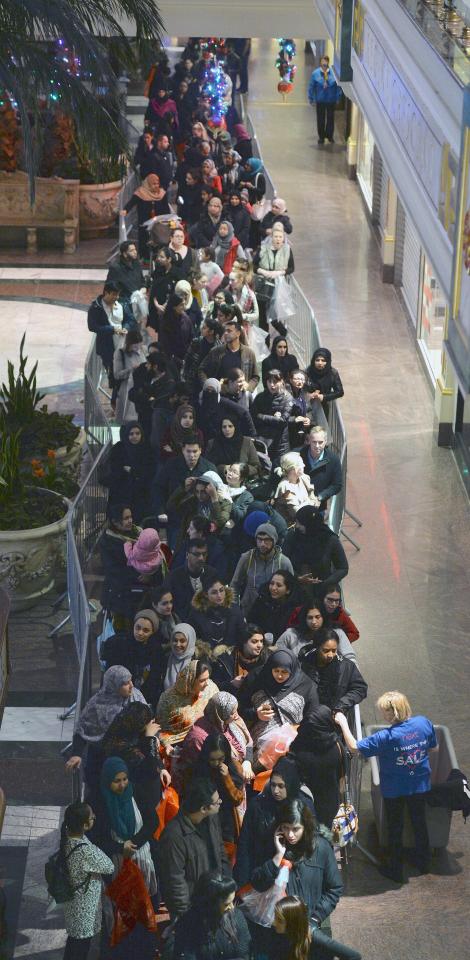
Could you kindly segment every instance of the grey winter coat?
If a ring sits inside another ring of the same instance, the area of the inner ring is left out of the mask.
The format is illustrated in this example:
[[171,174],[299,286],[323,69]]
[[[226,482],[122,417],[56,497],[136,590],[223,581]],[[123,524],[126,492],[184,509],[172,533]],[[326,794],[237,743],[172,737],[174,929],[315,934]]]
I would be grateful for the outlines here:
[[262,557],[255,548],[243,553],[240,557],[231,582],[231,586],[234,592],[236,600],[240,600],[241,607],[245,616],[257,598],[261,586],[270,580],[271,576],[279,570],[286,570],[293,574],[292,562],[283,554],[280,547],[275,546],[274,550],[267,557]]

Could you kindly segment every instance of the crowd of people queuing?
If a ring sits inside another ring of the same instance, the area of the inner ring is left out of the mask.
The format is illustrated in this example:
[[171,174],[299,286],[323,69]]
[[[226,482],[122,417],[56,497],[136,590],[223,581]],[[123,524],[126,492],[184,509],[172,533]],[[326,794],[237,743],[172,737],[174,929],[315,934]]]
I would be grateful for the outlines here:
[[[347,750],[382,758],[391,838],[391,859],[383,871],[397,883],[403,880],[402,824],[404,796],[414,819],[418,867],[427,871],[429,850],[420,794],[429,788],[428,748],[435,746],[434,728],[425,718],[413,718],[405,697],[392,691],[379,702],[390,728],[357,743],[350,728],[351,712],[368,694],[355,656],[359,630],[343,603],[341,584],[348,574],[348,561],[338,536],[328,526],[328,508],[342,485],[340,460],[329,444],[330,407],[344,392],[329,349],[317,348],[306,367],[298,360],[290,342],[285,279],[295,269],[290,239],[296,233],[283,199],[266,203],[263,170],[232,101],[229,75],[225,124],[214,125],[200,88],[201,64],[196,43],[190,43],[172,75],[164,59],[152,70],[145,129],[135,155],[142,182],[130,202],[138,211],[138,244],[127,240],[87,318],[113,392],[112,403],[121,434],[100,477],[109,490],[108,521],[100,543],[106,618],[98,649],[103,675],[101,687],[85,706],[75,732],[67,769],[82,768],[87,800],[67,808],[62,844],[76,892],[66,907],[68,960],[86,957],[102,917],[101,875],[108,891],[116,888],[128,860],[138,867],[153,908],[163,901],[170,919],[160,944],[164,957],[191,960],[307,960],[307,956],[359,958],[358,952],[332,939],[329,919],[343,891],[331,833],[341,798],[341,778]],[[405,766],[398,779],[393,751],[400,749],[402,725],[409,740],[418,734],[425,747],[411,779]]]

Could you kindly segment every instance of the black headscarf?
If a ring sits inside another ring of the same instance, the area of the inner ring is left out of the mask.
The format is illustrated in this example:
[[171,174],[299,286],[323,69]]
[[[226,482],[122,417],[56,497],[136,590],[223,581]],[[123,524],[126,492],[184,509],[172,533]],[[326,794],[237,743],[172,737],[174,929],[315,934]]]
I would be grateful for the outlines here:
[[296,536],[304,536],[310,541],[323,546],[330,538],[334,534],[324,521],[320,509],[314,506],[306,505],[298,510],[296,514],[296,519],[306,530],[305,536],[296,531]]
[[[238,420],[234,417],[233,419],[228,416],[225,416],[220,419],[213,445],[210,452],[211,462],[218,464],[228,464],[239,463],[243,436]],[[222,430],[222,424],[223,420],[229,420],[235,428],[235,432],[232,438],[225,437]]]
[[291,747],[291,752],[296,754],[300,752],[311,753],[316,753],[328,750],[339,738],[332,717],[331,709],[325,705],[321,705],[314,710],[311,714],[302,720],[298,730],[297,736]]
[[[277,761],[272,770],[271,775],[278,775],[284,781],[286,788],[286,799],[291,801],[299,797],[301,786],[301,782],[295,761],[290,756],[284,756]],[[266,792],[271,792],[268,783]]]
[[[258,680],[257,687],[264,690],[269,697],[276,702],[278,699],[282,699],[289,693],[293,691],[305,681],[305,676],[300,667],[297,657],[289,650],[277,650],[272,653],[260,673]],[[289,677],[281,684],[276,681],[272,674],[272,669],[277,667],[287,669],[290,671]]]
[[[128,458],[129,466],[134,466],[141,461],[143,457],[148,455],[147,446],[144,433],[141,424],[137,421],[126,421],[120,428],[120,439],[125,449]],[[135,428],[139,428],[141,435],[141,440],[137,445],[130,442],[129,437],[130,431]]]
[[[263,382],[265,383],[269,371],[273,369],[278,369],[282,374],[287,382],[289,374],[293,369],[297,369],[299,365],[297,358],[292,354],[289,353],[289,344],[286,336],[278,335],[273,340],[270,354],[262,361]],[[279,357],[276,352],[276,346],[282,341],[286,342],[287,347],[287,351],[284,357]]]
[[[332,382],[332,367],[331,362],[332,358],[330,350],[320,346],[313,354],[307,370],[308,379],[313,386],[317,388],[323,393],[328,393]],[[315,359],[322,356],[326,361],[326,366],[320,371],[315,366]]]

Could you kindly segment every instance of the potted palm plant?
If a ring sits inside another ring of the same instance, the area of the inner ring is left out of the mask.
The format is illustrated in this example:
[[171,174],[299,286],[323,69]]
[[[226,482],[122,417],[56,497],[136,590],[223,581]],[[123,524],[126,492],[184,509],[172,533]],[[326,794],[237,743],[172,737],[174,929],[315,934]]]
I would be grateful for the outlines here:
[[31,607],[53,589],[58,571],[63,568],[65,552],[65,535],[68,512],[72,504],[63,494],[47,487],[52,477],[38,467],[34,468],[28,477],[21,463],[20,442],[21,431],[8,434],[3,430],[0,440],[0,585],[9,595],[13,611]]

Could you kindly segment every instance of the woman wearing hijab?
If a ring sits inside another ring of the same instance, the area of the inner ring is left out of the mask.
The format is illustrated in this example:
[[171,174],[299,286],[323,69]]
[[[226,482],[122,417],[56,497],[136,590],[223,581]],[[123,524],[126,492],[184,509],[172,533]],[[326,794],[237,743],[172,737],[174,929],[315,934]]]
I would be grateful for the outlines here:
[[179,369],[181,369],[185,356],[194,334],[194,327],[192,321],[185,311],[185,299],[175,292],[170,294],[159,325],[159,345],[167,358],[174,361]]
[[260,223],[260,239],[263,240],[271,234],[274,223],[277,222],[282,224],[286,234],[292,234],[293,228],[289,217],[287,214],[287,206],[285,201],[279,197],[275,197],[271,203],[271,210],[262,219]]
[[213,159],[209,157],[203,160],[201,167],[202,182],[208,186],[211,190],[215,191],[220,195],[222,192],[222,183],[220,175],[219,175]]
[[131,510],[133,520],[139,522],[148,512],[150,505],[150,486],[154,470],[154,459],[150,446],[145,437],[141,426],[137,420],[129,420],[120,427],[120,439],[111,449],[105,476],[101,479],[109,489],[109,504],[122,503],[128,505]]
[[338,584],[348,573],[349,567],[345,552],[338,537],[326,524],[319,508],[312,506],[304,506],[296,513],[295,524],[289,531],[283,545],[283,551],[290,560],[300,583],[307,588],[321,588]]
[[152,609],[142,609],[135,615],[132,631],[123,630],[119,631],[105,641],[100,650],[100,658],[108,668],[113,665],[122,664],[130,671],[135,687],[140,690],[145,701],[155,706],[161,689],[161,680],[163,665],[163,656],[160,644],[156,636],[159,625],[158,617]]
[[198,399],[197,416],[199,425],[202,430],[207,442],[217,436],[219,424],[226,418],[233,422],[233,417],[237,420],[242,435],[248,437],[255,437],[256,433],[251,414],[247,409],[226,397],[221,395],[221,381],[213,377],[209,377],[204,382]]
[[165,190],[161,186],[159,176],[155,173],[150,173],[132,195],[125,210],[119,212],[125,216],[135,205],[137,209],[139,232],[139,257],[149,260],[148,233],[147,229],[143,224],[153,217],[171,213]]
[[119,757],[111,756],[104,761],[100,776],[100,792],[94,804],[96,819],[93,834],[95,841],[112,860],[115,867],[114,877],[117,876],[125,859],[131,859],[140,870],[150,897],[157,893],[156,874],[151,852],[151,842],[158,825],[158,820],[154,804],[147,798],[144,790],[138,791],[130,780],[127,764]]
[[344,396],[344,389],[338,371],[331,364],[331,350],[321,347],[314,352],[311,360],[306,372],[313,390],[312,398],[317,399],[321,402],[325,414],[328,418],[329,404],[333,401],[338,399]]
[[285,382],[289,382],[289,376],[292,370],[298,369],[299,363],[295,355],[289,353],[288,342],[286,336],[278,335],[273,339],[270,353],[262,362],[261,368],[262,370],[262,379],[264,387],[266,388],[268,374],[273,369],[279,370],[283,375]]
[[225,276],[229,276],[236,258],[244,258],[244,250],[235,234],[234,227],[232,223],[228,220],[221,220],[213,241],[214,255],[215,262],[222,270]]
[[178,128],[179,124],[177,108],[174,100],[170,97],[164,81],[160,81],[155,92],[155,96],[150,99],[145,115],[145,119],[150,125],[155,135],[164,134],[171,136],[173,131]]
[[244,249],[249,246],[249,239],[251,220],[248,212],[241,202],[240,190],[231,189],[227,204],[224,210],[225,217],[232,223],[236,238],[237,236],[241,245]]
[[185,403],[179,406],[169,426],[162,436],[160,452],[161,460],[165,460],[175,456],[181,452],[182,445],[190,438],[197,436],[203,449],[203,432],[196,427],[196,412],[194,407],[189,404]]
[[242,765],[244,778],[249,781],[253,776],[251,767],[252,749],[252,739],[244,721],[238,714],[238,700],[231,692],[219,691],[214,694],[205,707],[203,716],[197,720],[186,738],[180,754],[181,764],[181,772],[194,764],[205,740],[210,734],[219,733],[225,736],[230,746],[232,757]]
[[131,672],[120,664],[105,671],[101,688],[86,704],[82,711],[72,740],[71,755],[66,764],[66,769],[70,771],[80,767],[85,753],[87,754],[85,765],[85,778],[88,785],[92,784],[100,770],[103,757],[101,747],[101,740],[115,717],[131,703],[138,701],[145,704],[145,699],[139,690],[134,687]]
[[203,660],[192,660],[180,672],[174,685],[163,692],[158,703],[156,714],[156,719],[162,730],[160,737],[162,743],[166,745],[173,745],[181,743],[185,738],[196,721],[201,717],[208,702],[218,689],[210,678],[211,667]]
[[337,813],[340,804],[339,783],[343,766],[342,751],[338,730],[332,718],[332,710],[327,706],[321,705],[302,721],[296,737],[290,748],[289,755],[295,759],[301,780],[308,787],[312,794],[318,821],[331,829],[332,822]]
[[132,704],[112,721],[102,741],[103,753],[105,757],[118,756],[128,765],[130,779],[141,791],[145,790],[155,809],[160,801],[162,789],[170,783],[170,775],[163,767],[159,749],[158,727],[154,719],[154,709],[149,705],[137,702]]
[[[203,316],[201,308],[193,292],[193,287],[188,279],[182,279],[175,285],[175,293],[179,296],[183,297],[185,310],[186,314],[190,317],[194,327],[194,333],[199,334],[200,327],[203,321]],[[196,277],[200,274],[199,263],[197,269],[192,274],[195,283],[197,282]]]
[[211,461],[216,464],[218,468],[233,464],[240,463],[246,464],[249,479],[259,476],[261,469],[260,461],[252,438],[243,436],[238,419],[225,416],[220,422],[215,436],[207,445],[207,455]]
[[264,197],[266,190],[266,181],[262,171],[263,167],[262,161],[258,158],[250,157],[241,167],[239,183],[238,184],[239,188],[245,188],[248,190],[250,203],[254,203]]
[[[318,704],[318,697],[313,683],[302,671],[296,656],[287,650],[275,650],[259,673],[248,677],[241,690],[240,712],[249,725],[253,739],[256,760],[263,745],[262,738],[266,741],[268,735],[274,733],[276,728],[286,724],[297,726]],[[262,769],[262,765],[258,762],[258,769]]]
[[249,883],[254,870],[274,854],[274,828],[281,803],[286,800],[301,800],[313,811],[313,804],[311,798],[302,792],[298,770],[293,758],[288,755],[279,759],[273,768],[270,779],[261,793],[257,794],[249,803],[243,822],[238,843],[234,875],[239,887]]

